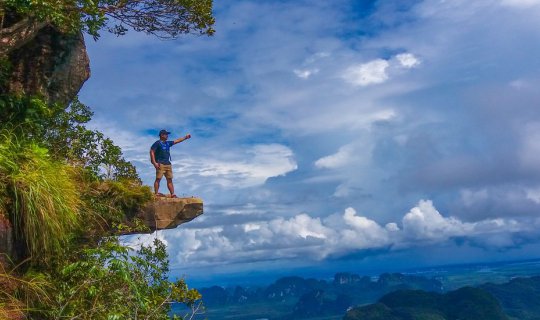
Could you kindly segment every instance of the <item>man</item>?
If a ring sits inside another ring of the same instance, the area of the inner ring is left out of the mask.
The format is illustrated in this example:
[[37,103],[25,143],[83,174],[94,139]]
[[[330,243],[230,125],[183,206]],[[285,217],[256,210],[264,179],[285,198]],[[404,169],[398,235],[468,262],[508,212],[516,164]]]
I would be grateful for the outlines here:
[[161,179],[165,174],[167,185],[172,198],[176,198],[174,192],[172,167],[171,164],[170,147],[181,142],[191,138],[190,134],[172,141],[167,140],[170,133],[166,130],[160,130],[159,135],[160,139],[155,142],[151,147],[150,154],[151,161],[156,170],[156,178],[154,184],[155,194],[159,195],[158,191]]

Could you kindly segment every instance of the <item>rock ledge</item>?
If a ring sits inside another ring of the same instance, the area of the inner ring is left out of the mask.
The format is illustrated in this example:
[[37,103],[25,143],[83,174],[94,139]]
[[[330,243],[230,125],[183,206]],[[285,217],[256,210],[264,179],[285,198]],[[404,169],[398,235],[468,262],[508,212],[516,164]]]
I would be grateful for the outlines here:
[[144,207],[135,217],[141,219],[146,226],[152,231],[166,229],[172,229],[182,224],[190,221],[202,214],[203,214],[203,203],[202,199],[194,197],[188,198],[173,198],[157,197],[157,198]]

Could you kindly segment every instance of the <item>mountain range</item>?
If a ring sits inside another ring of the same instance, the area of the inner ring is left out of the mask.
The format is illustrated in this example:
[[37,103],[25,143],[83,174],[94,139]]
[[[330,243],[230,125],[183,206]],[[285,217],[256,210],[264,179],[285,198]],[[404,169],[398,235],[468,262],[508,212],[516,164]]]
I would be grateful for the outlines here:
[[414,319],[431,320],[457,319],[464,320],[540,320],[540,277],[531,277],[529,278],[517,278],[502,284],[487,283],[476,287],[465,287],[443,294],[418,290],[400,290],[386,295],[380,298],[377,303],[350,309],[345,316],[343,320],[410,320]]

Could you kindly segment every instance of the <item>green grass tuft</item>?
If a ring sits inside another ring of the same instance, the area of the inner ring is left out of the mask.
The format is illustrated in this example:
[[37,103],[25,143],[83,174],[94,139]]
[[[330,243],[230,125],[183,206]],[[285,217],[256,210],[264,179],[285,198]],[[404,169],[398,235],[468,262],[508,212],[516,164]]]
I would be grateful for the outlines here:
[[74,177],[75,169],[65,164],[52,160],[47,150],[30,141],[17,138],[12,132],[0,130],[0,210],[7,212],[14,226],[16,239],[24,239],[26,245],[27,253],[34,258],[40,259],[50,253],[60,250],[68,240],[79,223],[79,210],[81,202]]

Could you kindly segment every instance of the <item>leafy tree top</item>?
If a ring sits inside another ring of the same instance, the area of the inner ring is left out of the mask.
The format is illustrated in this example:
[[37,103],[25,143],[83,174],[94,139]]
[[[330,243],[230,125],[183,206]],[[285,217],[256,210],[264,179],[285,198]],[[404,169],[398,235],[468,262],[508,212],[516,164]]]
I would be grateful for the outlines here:
[[213,27],[215,20],[212,14],[213,0],[0,0],[0,58],[19,48],[34,38],[38,31],[47,26],[52,26],[61,31],[68,33],[85,32],[97,39],[103,29],[118,35],[124,35],[131,28],[136,31],[154,35],[161,39],[174,39],[184,34],[213,35],[215,31]]
[[118,35],[124,35],[129,26],[135,30],[155,35],[161,38],[175,38],[182,34],[193,33],[204,35],[212,35],[214,31],[213,26],[215,21],[212,15],[212,0],[43,0],[39,1],[33,0],[5,0],[3,6],[4,11],[13,10],[19,15],[31,18],[41,22],[47,22],[65,31],[84,31],[95,37],[99,36],[99,31],[105,28]]

